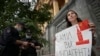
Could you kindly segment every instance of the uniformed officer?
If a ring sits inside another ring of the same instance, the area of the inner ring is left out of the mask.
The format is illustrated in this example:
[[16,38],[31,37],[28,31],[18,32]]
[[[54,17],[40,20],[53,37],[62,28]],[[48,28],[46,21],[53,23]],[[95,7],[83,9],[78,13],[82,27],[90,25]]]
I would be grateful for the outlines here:
[[19,31],[22,31],[24,27],[24,24],[20,22],[16,23],[14,27],[10,26],[4,29],[1,35],[0,40],[0,44],[1,46],[5,46],[5,47],[1,55],[0,56],[18,56],[19,52],[19,47],[20,45],[27,46],[28,44],[28,42],[22,41],[20,39],[19,35]]
[[27,30],[26,35],[26,37],[21,40],[28,41],[29,42],[29,46],[25,48],[22,48],[21,56],[37,56],[36,48],[37,49],[39,49],[43,46],[41,44],[32,38],[32,34],[30,33],[33,33],[29,30]]

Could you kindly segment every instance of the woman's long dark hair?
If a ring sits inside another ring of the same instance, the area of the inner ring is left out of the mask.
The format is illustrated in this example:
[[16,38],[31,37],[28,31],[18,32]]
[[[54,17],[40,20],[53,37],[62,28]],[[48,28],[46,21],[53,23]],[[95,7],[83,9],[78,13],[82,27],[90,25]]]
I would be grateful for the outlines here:
[[[65,19],[67,23],[67,27],[73,26],[72,25],[70,21],[69,21],[67,16],[66,15],[66,19]],[[67,13],[68,15],[68,12],[73,11],[78,17],[78,14],[73,10],[68,10]],[[77,18],[77,21],[79,22],[83,21],[79,18]]]

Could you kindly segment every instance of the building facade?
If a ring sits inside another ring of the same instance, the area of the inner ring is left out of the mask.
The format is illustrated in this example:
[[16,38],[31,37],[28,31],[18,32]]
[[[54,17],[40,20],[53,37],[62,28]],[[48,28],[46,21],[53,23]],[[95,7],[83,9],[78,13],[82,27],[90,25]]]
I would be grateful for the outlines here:
[[51,10],[50,10],[53,16],[57,15],[57,14],[66,3],[68,3],[68,0],[38,0],[38,3],[36,7],[37,7],[37,10],[40,6],[41,8],[41,4],[48,4],[52,7]]
[[[42,7],[43,4],[47,4],[52,8],[49,10],[51,13],[51,15],[52,17],[56,16],[63,6],[67,3],[68,3],[69,0],[36,0],[38,1],[35,7],[36,10],[37,8],[37,10]],[[45,32],[45,28],[47,27],[48,23],[47,22],[45,23],[44,24],[41,28],[43,33]],[[51,19],[53,20],[54,18]]]

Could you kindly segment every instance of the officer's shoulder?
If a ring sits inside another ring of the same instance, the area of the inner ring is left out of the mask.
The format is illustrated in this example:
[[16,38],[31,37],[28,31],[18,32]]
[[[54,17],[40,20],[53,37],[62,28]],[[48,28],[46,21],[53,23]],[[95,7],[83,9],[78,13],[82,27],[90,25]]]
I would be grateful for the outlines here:
[[9,26],[4,29],[13,29],[11,28],[13,27]]
[[8,32],[8,33],[12,31],[13,27],[9,26],[5,28],[4,31]]

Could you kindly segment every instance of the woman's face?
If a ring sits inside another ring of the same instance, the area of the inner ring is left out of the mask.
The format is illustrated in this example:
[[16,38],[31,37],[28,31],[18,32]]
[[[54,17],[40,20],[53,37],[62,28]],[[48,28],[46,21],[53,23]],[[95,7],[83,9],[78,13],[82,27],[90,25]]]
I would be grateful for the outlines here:
[[67,13],[67,17],[69,22],[73,22],[77,20],[77,16],[75,12],[74,11],[70,11]]

